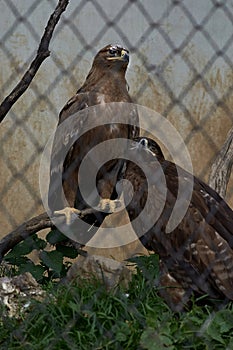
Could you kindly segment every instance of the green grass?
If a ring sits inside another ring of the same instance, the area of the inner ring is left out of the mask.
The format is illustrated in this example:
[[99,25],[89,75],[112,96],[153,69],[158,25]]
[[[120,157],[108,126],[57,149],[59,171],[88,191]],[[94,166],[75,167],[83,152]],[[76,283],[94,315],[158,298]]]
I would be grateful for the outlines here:
[[199,306],[194,302],[190,311],[182,314],[174,314],[157,294],[156,289],[153,285],[153,276],[145,276],[144,272],[150,269],[142,269],[135,275],[127,291],[119,288],[109,293],[101,283],[82,280],[75,285],[57,287],[53,284],[47,286],[47,298],[42,302],[33,302],[30,310],[19,319],[7,318],[2,311],[0,326],[0,349],[14,350],[19,349],[41,350],[92,349],[143,349],[154,350],[193,349],[198,350],[233,349],[233,310],[231,302],[220,311],[214,311],[213,306]]

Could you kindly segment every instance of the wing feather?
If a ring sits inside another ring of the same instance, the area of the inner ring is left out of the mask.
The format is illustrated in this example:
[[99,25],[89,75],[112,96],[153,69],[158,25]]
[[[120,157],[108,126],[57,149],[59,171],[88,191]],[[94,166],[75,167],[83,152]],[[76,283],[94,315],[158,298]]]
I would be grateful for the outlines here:
[[[227,204],[216,192],[203,182],[179,167],[179,173],[176,164],[160,159],[160,165],[163,169],[166,180],[167,189],[166,200],[161,216],[148,231],[140,237],[142,243],[147,249],[152,250],[160,256],[162,265],[166,267],[166,271],[161,279],[161,283],[165,285],[170,283],[177,288],[177,293],[174,297],[167,291],[163,294],[170,305],[184,295],[184,303],[193,292],[201,294],[207,294],[214,298],[224,297],[233,300],[233,213]],[[141,226],[134,227],[133,219],[140,214],[145,205],[148,193],[146,177],[138,167],[128,162],[125,174],[125,178],[132,183],[134,191],[133,198],[127,208],[131,221],[136,233],[140,236]],[[193,185],[193,191],[190,203],[187,203],[187,211],[179,225],[170,233],[166,233],[166,226],[176,201],[179,182],[178,173],[189,186]],[[147,217],[156,213],[159,208],[158,204],[162,205],[161,189],[154,179],[154,195],[158,200],[150,204],[151,213]],[[148,154],[138,151],[138,157],[151,168],[151,172],[156,178],[156,164],[151,156],[150,160]]]

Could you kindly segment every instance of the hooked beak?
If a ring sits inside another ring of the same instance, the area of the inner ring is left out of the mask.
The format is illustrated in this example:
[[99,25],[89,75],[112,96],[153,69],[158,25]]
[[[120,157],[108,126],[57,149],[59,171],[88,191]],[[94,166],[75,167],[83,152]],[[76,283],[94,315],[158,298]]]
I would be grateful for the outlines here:
[[123,49],[122,48],[121,55],[120,59],[125,62],[129,62],[129,55],[127,51]]
[[124,49],[121,50],[121,55],[119,56],[108,57],[107,59],[110,60],[117,60],[125,62],[127,62],[128,64],[129,60],[129,56],[128,52]]

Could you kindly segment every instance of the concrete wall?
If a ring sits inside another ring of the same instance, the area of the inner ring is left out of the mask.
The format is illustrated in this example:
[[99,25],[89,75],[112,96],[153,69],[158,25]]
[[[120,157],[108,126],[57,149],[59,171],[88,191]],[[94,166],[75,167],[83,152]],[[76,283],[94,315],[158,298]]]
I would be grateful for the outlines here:
[[[125,0],[115,1],[104,0],[92,1],[71,0],[56,30],[50,46],[51,56],[44,62],[30,87],[15,105],[0,126],[1,153],[0,164],[0,191],[1,195],[0,218],[0,236],[3,236],[25,220],[43,211],[40,200],[38,174],[41,152],[56,125],[59,111],[65,103],[81,85],[90,67],[93,57],[99,49],[109,43],[121,43],[127,47],[137,46],[137,51],[132,52],[127,77],[131,95],[135,97],[138,103],[151,108],[166,116],[184,138],[192,158],[195,174],[207,181],[210,166],[232,125],[232,115],[233,99],[230,91],[223,99],[228,110],[216,104],[216,98],[221,99],[233,84],[232,61],[233,54],[232,35],[233,1],[216,1],[220,4],[224,2],[224,7],[215,7],[211,1],[193,0],[182,1],[180,5],[173,6],[171,1],[150,0],[129,3]],[[35,1],[27,0],[14,1],[2,0],[0,4],[0,30],[1,36],[0,57],[1,63],[0,78],[1,89],[0,96],[1,101],[7,95],[19,80],[35,54],[43,31],[49,17],[56,5],[56,1],[46,0]],[[193,82],[194,69],[203,75],[204,81]],[[204,19],[203,30],[194,30],[194,24],[201,24]],[[182,105],[172,103],[174,97],[181,98]],[[216,51],[223,50],[225,57],[215,57]],[[169,43],[181,50],[174,54]],[[113,20],[116,26],[110,25]],[[152,23],[158,23],[157,28]]]

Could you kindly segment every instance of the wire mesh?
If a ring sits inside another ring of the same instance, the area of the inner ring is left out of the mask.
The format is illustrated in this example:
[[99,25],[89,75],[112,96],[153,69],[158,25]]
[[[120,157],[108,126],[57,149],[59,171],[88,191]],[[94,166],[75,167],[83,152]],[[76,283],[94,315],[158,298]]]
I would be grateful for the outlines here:
[[[71,1],[54,34],[51,44],[51,56],[43,64],[28,90],[14,106],[1,126],[1,183],[0,188],[1,198],[0,211],[2,236],[25,220],[40,212],[42,208],[38,184],[38,172],[40,157],[49,136],[55,128],[59,111],[65,103],[81,85],[89,69],[93,57],[100,48],[111,42],[120,42],[130,50],[131,62],[127,76],[131,94],[135,102],[154,109],[170,120],[181,134],[190,152],[193,161],[195,174],[207,181],[210,168],[232,124],[232,92],[233,86],[232,63],[233,36],[232,32],[233,14],[231,1],[208,0],[204,2],[191,0],[186,1],[170,0],[163,1],[122,0],[114,4],[107,1]],[[17,83],[35,55],[42,34],[48,18],[56,6],[56,1],[30,1],[24,0],[19,3],[12,0],[1,0],[1,26],[0,53],[2,62],[1,83],[1,101]],[[231,187],[229,185],[227,197],[231,204]]]

